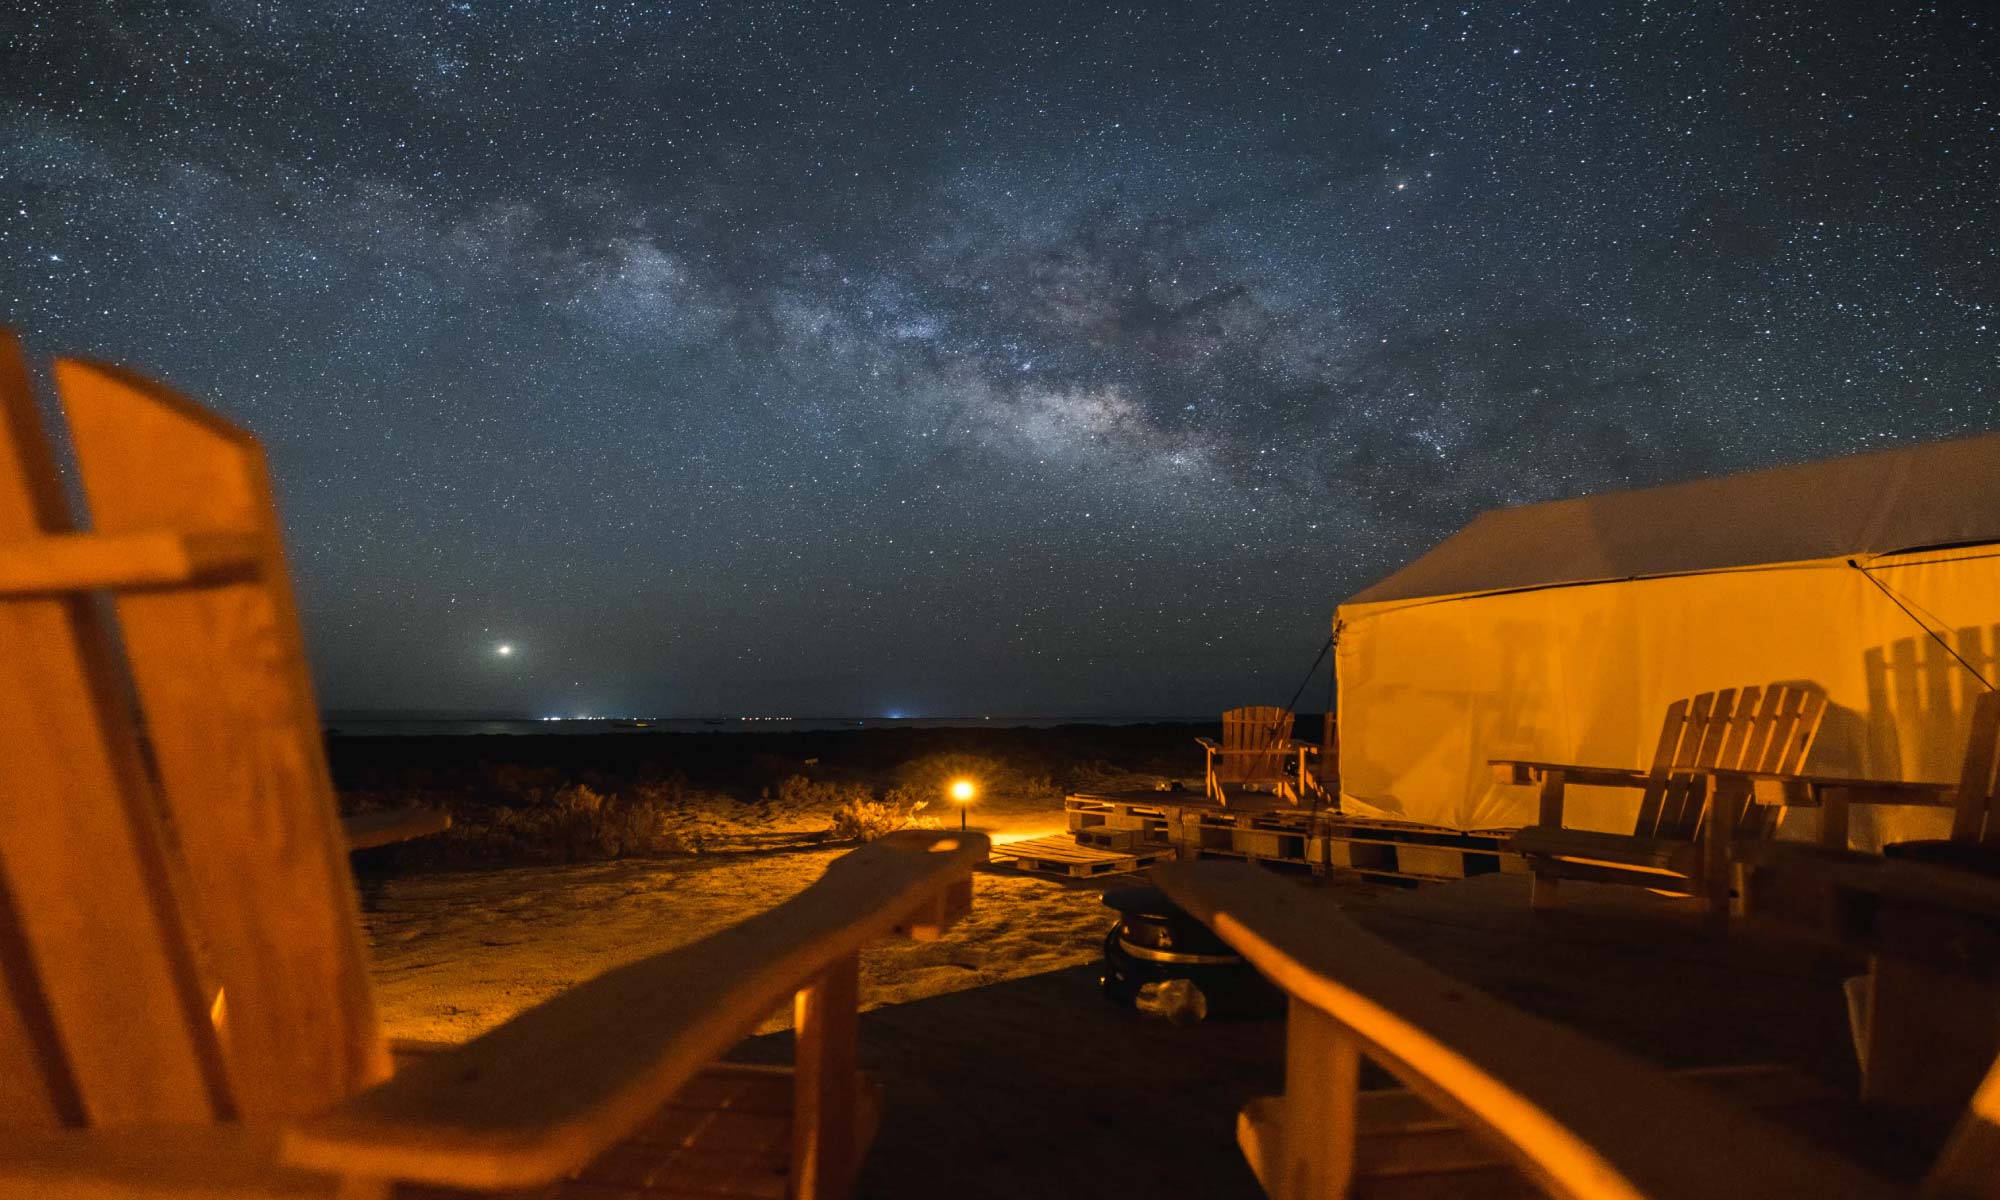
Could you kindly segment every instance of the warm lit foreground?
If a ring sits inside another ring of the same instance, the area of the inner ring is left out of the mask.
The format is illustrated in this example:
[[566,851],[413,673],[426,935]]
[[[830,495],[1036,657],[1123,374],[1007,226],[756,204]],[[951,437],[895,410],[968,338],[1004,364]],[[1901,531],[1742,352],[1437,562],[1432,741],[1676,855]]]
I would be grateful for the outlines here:
[[[464,1041],[524,1009],[624,962],[680,946],[777,905],[804,888],[851,845],[835,848],[429,874],[363,883],[364,922],[383,1027],[391,1039]],[[908,1001],[1072,966],[1093,960],[1112,918],[1095,889],[1068,887],[999,867],[977,874],[971,914],[936,942],[892,941],[873,946],[861,955],[861,997],[864,1007]],[[997,840],[1060,829],[1061,813],[987,821]],[[788,1014],[774,1012],[766,1030],[787,1026]]]

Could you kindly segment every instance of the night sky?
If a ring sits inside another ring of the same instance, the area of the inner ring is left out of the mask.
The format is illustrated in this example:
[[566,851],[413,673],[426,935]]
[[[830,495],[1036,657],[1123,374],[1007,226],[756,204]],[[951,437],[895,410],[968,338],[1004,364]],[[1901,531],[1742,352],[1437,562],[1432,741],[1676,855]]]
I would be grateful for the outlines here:
[[1287,699],[1323,640],[1333,605],[1486,508],[2000,428],[2000,11],[1989,5],[1329,4],[1297,5],[507,3],[388,0],[126,4],[14,0],[0,17],[0,315],[37,353],[102,356],[157,376],[251,427],[270,446],[321,697],[328,708],[637,714],[1190,715]]

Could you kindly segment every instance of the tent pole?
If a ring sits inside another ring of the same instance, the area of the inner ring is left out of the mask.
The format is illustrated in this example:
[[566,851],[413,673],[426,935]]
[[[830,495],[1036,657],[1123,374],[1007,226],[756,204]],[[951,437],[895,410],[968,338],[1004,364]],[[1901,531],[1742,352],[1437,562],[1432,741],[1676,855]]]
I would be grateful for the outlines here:
[[1327,792],[1333,807],[1338,808],[1338,789],[1326,787],[1329,777],[1338,780],[1337,741],[1335,710],[1337,683],[1337,647],[1340,630],[1340,620],[1335,616],[1329,644],[1335,648],[1329,666],[1327,697],[1323,718],[1323,733],[1319,767],[1321,789]]

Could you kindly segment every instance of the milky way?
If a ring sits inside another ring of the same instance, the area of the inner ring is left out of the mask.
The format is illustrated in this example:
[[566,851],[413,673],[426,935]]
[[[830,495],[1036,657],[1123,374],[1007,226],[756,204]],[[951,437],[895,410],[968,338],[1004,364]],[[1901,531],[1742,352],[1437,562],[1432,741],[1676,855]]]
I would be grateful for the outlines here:
[[2000,38],[1986,6],[1424,5],[757,4],[41,3],[0,14],[0,316],[38,353],[102,356],[155,374],[250,426],[272,449],[320,692],[328,707],[571,713],[1182,715],[1287,699],[1324,637],[1331,606],[1485,508],[2000,428]]

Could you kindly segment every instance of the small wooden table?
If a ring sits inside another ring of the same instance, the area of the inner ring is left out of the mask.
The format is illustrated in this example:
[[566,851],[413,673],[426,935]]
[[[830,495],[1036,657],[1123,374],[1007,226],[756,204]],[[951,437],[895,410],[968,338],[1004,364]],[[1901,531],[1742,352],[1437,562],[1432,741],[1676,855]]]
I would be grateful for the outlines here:
[[1828,817],[1822,843],[1770,842],[1736,847],[1747,914],[1793,927],[1824,941],[1869,955],[1865,1000],[1855,1012],[1864,1101],[1947,1114],[1962,1109],[2000,1048],[2000,880],[1967,870],[1846,850],[1847,803],[1949,804],[1951,788],[1938,785],[1805,779],[1780,781],[1779,796],[1812,788]]
[[1883,781],[1824,775],[1788,774],[1717,769],[1709,772],[1720,786],[1724,781],[1749,788],[1751,802],[1767,807],[1818,807],[1822,814],[1820,845],[1833,849],[1847,849],[1849,808],[1855,804],[1910,807],[1952,807],[1955,797],[1955,785],[1925,782]]

